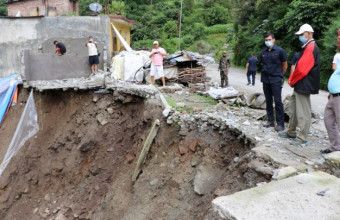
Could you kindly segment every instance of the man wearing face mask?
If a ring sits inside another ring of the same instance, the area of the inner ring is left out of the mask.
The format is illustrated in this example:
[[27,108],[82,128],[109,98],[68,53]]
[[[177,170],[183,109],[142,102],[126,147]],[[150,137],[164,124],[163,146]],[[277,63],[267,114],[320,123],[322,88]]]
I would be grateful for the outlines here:
[[[301,146],[307,146],[308,144],[307,137],[311,122],[311,109],[310,94],[318,94],[319,90],[320,76],[320,64],[319,49],[313,37],[314,29],[308,24],[303,24],[295,35],[298,35],[300,40],[303,44],[301,49],[299,58],[296,64],[294,72],[290,76],[288,82],[290,86],[294,88],[294,91],[291,97],[289,107],[289,115],[290,117],[288,130],[279,134],[279,136],[287,138],[292,138],[294,145]],[[295,130],[298,126],[299,131]]]
[[284,74],[287,69],[287,56],[285,50],[278,46],[274,45],[275,39],[274,34],[268,32],[265,36],[265,42],[266,48],[261,52],[261,56],[260,58],[263,65],[261,73],[261,81],[263,84],[263,90],[265,95],[266,101],[266,108],[268,120],[264,125],[264,127],[275,127],[274,120],[273,98],[274,96],[275,105],[276,121],[277,125],[275,130],[279,132],[284,130],[284,110],[281,96],[282,88],[282,83],[284,79]]

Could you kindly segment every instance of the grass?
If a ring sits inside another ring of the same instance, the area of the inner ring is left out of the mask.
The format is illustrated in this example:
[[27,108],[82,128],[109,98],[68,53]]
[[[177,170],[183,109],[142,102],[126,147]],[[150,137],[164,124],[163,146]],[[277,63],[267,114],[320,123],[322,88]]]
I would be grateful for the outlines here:
[[189,100],[185,101],[177,101],[186,104],[183,106],[179,106],[173,96],[166,99],[169,105],[173,108],[182,113],[187,114],[193,114],[202,111],[203,108],[207,108],[212,105],[215,105],[219,102],[213,99],[213,98],[202,95],[196,93],[189,95]]

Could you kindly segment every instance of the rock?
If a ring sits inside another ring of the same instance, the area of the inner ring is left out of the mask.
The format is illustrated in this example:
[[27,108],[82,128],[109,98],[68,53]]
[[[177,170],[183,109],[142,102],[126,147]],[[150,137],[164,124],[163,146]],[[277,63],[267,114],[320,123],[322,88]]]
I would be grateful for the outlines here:
[[254,137],[255,141],[260,142],[262,141],[262,139],[256,136]]
[[105,116],[103,116],[105,115],[101,113],[97,115],[96,118],[99,123],[103,126],[107,124],[108,123],[109,123]]
[[68,220],[61,212],[56,218],[55,220]]
[[236,157],[233,159],[234,163],[238,163],[239,161],[239,157]]
[[191,151],[195,152],[197,147],[198,142],[196,138],[193,142],[192,141],[189,147]]
[[250,123],[247,119],[246,121],[242,123],[242,124],[246,126],[250,126]]
[[307,160],[306,159],[305,163],[310,166],[312,166],[316,163],[315,162]]
[[337,151],[330,153],[325,156],[326,159],[335,164],[339,165],[340,163],[340,151]]
[[182,125],[180,130],[179,133],[181,136],[186,136],[188,132],[188,130],[186,126],[184,125]]
[[180,142],[179,148],[178,146],[179,152],[181,155],[182,155],[186,154],[189,150],[187,146],[186,145],[182,143],[182,145]]
[[157,179],[153,179],[155,180],[150,181],[150,185],[153,186],[157,184],[159,180]]
[[162,113],[164,117],[168,117],[170,113],[171,109],[167,109],[169,108],[165,109],[164,110]]
[[215,183],[217,182],[222,174],[222,170],[208,165],[205,165],[201,164],[197,169],[196,174],[194,180],[194,192],[200,195],[203,195],[207,193],[214,188]]
[[297,173],[297,170],[294,168],[290,166],[282,168],[278,170],[276,170],[275,169],[274,174],[272,178],[275,180],[281,180],[293,175]]
[[111,147],[107,149],[107,152],[113,152],[114,151],[113,147]]
[[[339,219],[339,201],[340,193],[339,189],[340,183],[340,179],[326,173],[320,172],[314,172],[309,174],[303,174],[278,181],[274,181],[260,186],[238,192],[231,195],[219,197],[212,201],[212,209],[221,217],[215,219],[235,219],[239,220],[244,219],[258,220],[269,219]],[[326,196],[317,196],[316,193],[328,188],[330,191],[326,191]],[[300,180],[307,184],[300,184],[295,181]]]
[[98,185],[95,185],[94,188],[97,192],[100,188]]
[[200,126],[200,129],[199,127],[200,132],[204,132],[208,130],[209,129],[208,124],[209,123],[205,122]]
[[91,140],[91,141],[83,143],[80,145],[79,145],[78,149],[82,152],[86,152],[94,148],[95,146],[96,148],[97,143],[95,141]]
[[49,202],[51,199],[49,194],[46,194],[44,198],[44,200]]
[[35,208],[33,211],[33,213],[34,215],[38,213],[39,209],[40,208]]
[[109,114],[113,114],[114,113],[114,109],[110,107],[106,109]]
[[98,96],[94,96],[92,101],[96,103],[99,99],[99,97]]
[[191,162],[191,166],[194,167],[195,167],[200,163],[199,159],[193,159]]
[[135,158],[135,155],[131,153],[128,153],[126,156],[126,161],[128,164],[132,163]]

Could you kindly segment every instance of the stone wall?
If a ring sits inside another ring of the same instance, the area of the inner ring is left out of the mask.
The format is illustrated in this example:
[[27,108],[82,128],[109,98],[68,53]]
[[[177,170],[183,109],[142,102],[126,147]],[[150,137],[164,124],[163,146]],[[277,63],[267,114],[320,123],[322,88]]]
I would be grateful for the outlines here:
[[[98,43],[98,49],[103,54],[103,47],[110,48],[110,20],[107,16],[87,17],[81,17],[74,16],[70,17],[42,17],[20,18],[0,18],[0,28],[1,32],[0,37],[0,77],[7,76],[15,72],[24,73],[24,63],[22,59],[22,51],[26,49],[30,50],[32,54],[54,54],[55,50],[53,43],[54,39],[65,43],[67,50],[68,59],[73,59],[72,56],[87,56],[88,52],[85,43],[89,35],[93,36]],[[100,64],[99,68],[103,68],[103,55],[100,58]],[[107,60],[110,60],[110,52],[107,55]]]
[[[77,0],[76,2],[68,0],[50,0],[46,1],[38,0],[27,0],[23,1],[19,1],[13,2],[8,3],[8,16],[16,16],[19,11],[21,16],[29,16],[48,15],[48,10],[50,13],[50,15],[55,15],[60,16],[65,15],[69,15],[72,13],[76,13],[77,16],[78,14],[78,4]],[[55,9],[57,10],[52,10]]]

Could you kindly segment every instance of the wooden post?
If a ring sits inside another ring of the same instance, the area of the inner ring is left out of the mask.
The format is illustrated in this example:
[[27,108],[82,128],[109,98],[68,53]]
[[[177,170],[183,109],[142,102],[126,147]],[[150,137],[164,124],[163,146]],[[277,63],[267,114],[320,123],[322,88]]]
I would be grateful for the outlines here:
[[159,119],[156,119],[153,124],[150,131],[148,136],[143,145],[143,147],[138,159],[134,172],[132,178],[132,182],[135,183],[141,171],[141,168],[144,163],[147,156],[152,143],[158,131],[160,124],[160,123]]

